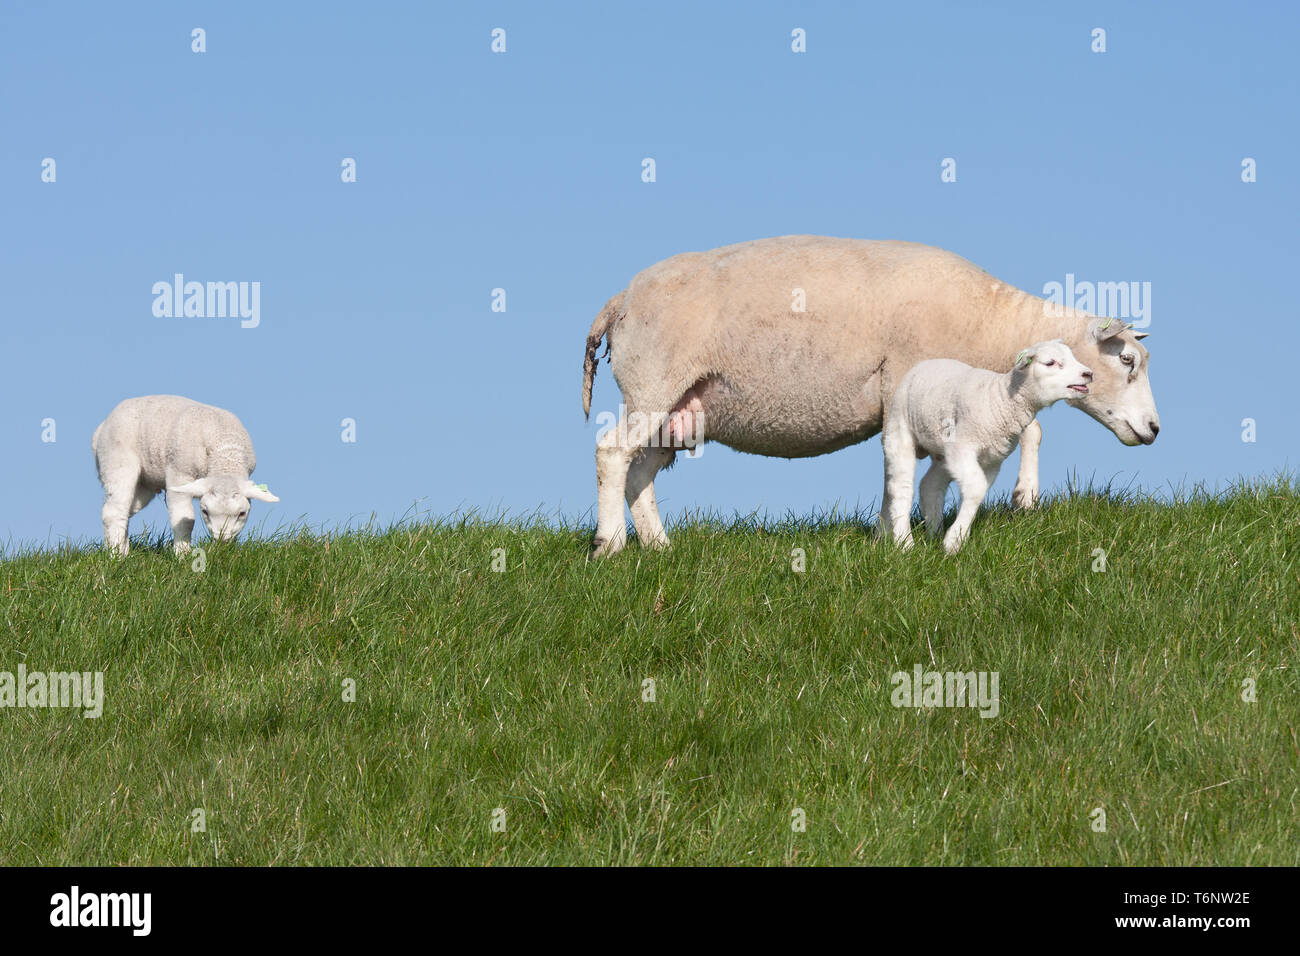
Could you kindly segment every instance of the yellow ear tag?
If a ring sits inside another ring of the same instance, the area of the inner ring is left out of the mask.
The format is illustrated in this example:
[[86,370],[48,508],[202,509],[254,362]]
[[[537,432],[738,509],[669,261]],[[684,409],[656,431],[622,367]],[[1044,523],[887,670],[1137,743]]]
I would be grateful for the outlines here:
[[269,490],[267,484],[263,483],[255,486],[260,490],[265,492]]
[[1108,328],[1112,321],[1112,317],[1107,317],[1100,323],[1099,328],[1100,330],[1104,330]]

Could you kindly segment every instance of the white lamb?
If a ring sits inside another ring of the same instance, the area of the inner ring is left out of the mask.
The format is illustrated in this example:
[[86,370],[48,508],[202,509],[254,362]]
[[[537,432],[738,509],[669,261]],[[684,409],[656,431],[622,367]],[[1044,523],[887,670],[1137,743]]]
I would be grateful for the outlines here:
[[120,403],[94,433],[92,442],[98,473],[105,492],[102,516],[106,546],[123,556],[129,551],[128,519],[164,489],[177,555],[188,553],[194,520],[192,499],[198,496],[205,526],[214,539],[229,540],[237,536],[246,523],[251,499],[274,503],[280,499],[249,479],[257,463],[250,437],[239,419],[228,411],[177,396],[159,395],[127,399]]
[[1060,339],[1036,344],[1020,353],[1012,370],[1005,374],[975,368],[953,359],[936,359],[919,362],[904,375],[895,392],[883,432],[885,483],[879,532],[889,534],[905,548],[912,546],[910,517],[915,460],[930,456],[933,463],[920,484],[921,509],[929,535],[936,537],[942,528],[944,499],[948,485],[955,479],[962,497],[958,513],[943,542],[950,555],[962,547],[979,506],[994,481],[1003,462],[1016,447],[1022,434],[1040,410],[1059,400],[1087,395],[1093,375]]

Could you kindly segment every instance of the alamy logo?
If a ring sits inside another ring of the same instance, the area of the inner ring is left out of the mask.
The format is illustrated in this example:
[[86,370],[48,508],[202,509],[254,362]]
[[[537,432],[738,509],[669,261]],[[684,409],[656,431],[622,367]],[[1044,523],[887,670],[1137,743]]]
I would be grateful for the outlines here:
[[151,893],[81,893],[78,886],[73,885],[69,893],[56,893],[51,898],[50,925],[56,927],[131,927],[134,936],[148,936],[151,931]]
[[960,707],[979,708],[981,718],[997,717],[999,710],[999,672],[950,672],[924,671],[918,663],[912,673],[896,672],[890,677],[894,688],[890,700],[895,707]]
[[644,444],[652,448],[685,448],[690,452],[689,457],[697,459],[702,452],[701,445],[704,439],[705,412],[702,407],[690,406],[669,411],[650,413],[635,411],[629,413],[621,403],[617,413],[602,411],[596,415],[597,432],[596,437],[597,442],[608,433],[616,430],[620,446],[629,446],[628,435],[644,429],[649,437]]
[[99,718],[103,713],[104,685],[103,672],[27,672],[25,664],[20,664],[16,673],[0,670],[0,707],[33,708],[55,707],[84,708],[84,718]]
[[1134,328],[1141,329],[1150,326],[1152,289],[1150,281],[1093,282],[1088,280],[1076,280],[1074,273],[1067,273],[1064,283],[1051,281],[1044,284],[1042,295],[1050,305],[1044,311],[1059,318],[1068,307],[1096,315],[1101,315],[1124,319]]
[[154,296],[153,315],[160,318],[182,317],[191,318],[213,318],[240,317],[242,328],[256,328],[260,323],[260,281],[205,282],[185,281],[183,274],[177,273],[171,282],[161,281],[154,283],[152,290]]

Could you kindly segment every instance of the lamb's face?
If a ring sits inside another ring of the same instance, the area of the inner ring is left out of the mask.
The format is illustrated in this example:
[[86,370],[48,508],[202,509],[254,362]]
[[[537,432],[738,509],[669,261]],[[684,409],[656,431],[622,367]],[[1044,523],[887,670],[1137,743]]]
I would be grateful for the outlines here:
[[250,508],[250,500],[238,491],[230,492],[211,491],[203,495],[200,500],[200,511],[206,528],[214,540],[234,540],[242,530],[246,523]]
[[1088,394],[1093,376],[1092,371],[1075,357],[1069,347],[1059,340],[1039,343],[1027,350],[1019,365],[1028,377],[1028,387],[1035,403],[1045,407],[1059,400],[1079,398]]
[[201,515],[205,526],[214,540],[232,540],[243,530],[248,518],[251,499],[274,503],[280,500],[263,485],[254,484],[250,479],[227,475],[200,478],[188,483],[167,488],[169,504],[173,496],[199,497]]

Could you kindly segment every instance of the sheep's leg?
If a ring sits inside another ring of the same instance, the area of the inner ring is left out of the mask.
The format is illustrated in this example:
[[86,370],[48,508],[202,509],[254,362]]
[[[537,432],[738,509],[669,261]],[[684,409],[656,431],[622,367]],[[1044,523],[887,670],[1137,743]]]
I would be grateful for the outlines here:
[[634,456],[629,467],[625,494],[638,536],[643,546],[663,550],[670,545],[658,511],[653,484],[654,477],[658,471],[672,463],[678,448],[694,448],[703,441],[705,411],[701,394],[707,383],[702,380],[683,394],[665,416],[654,416],[649,428],[650,444]]
[[603,435],[597,444],[596,455],[598,500],[597,505],[597,527],[592,547],[591,557],[604,557],[619,552],[626,544],[626,524],[624,514],[624,500],[626,494],[629,468],[635,455],[649,443],[650,425],[648,416],[632,413],[619,420],[618,424]]
[[[884,457],[885,475],[882,491],[882,496],[880,510],[875,529],[875,538],[892,539],[892,524],[893,502],[890,479],[891,474],[889,456],[887,452]],[[882,450],[886,447],[886,436],[882,433]]]
[[134,492],[130,508],[130,515],[132,516],[145,508],[153,499],[157,495],[157,491],[141,483],[137,483]]
[[106,497],[101,512],[105,547],[119,556],[126,556],[129,552],[128,526],[130,517],[142,508],[143,504],[137,505],[139,468],[131,466],[101,477]]
[[937,537],[943,529],[943,514],[946,491],[951,479],[943,465],[938,461],[934,461],[920,483],[920,502],[928,534],[932,537]]
[[917,458],[915,446],[905,427],[892,421],[884,433],[885,469],[884,489],[880,522],[885,534],[892,534],[893,539],[906,549],[912,546],[910,515],[913,493],[913,483]]
[[1035,418],[1021,435],[1020,443],[1019,471],[1016,485],[1013,491],[1012,502],[1017,509],[1030,510],[1036,508],[1039,492],[1039,449],[1042,438],[1042,428]]
[[129,515],[123,510],[113,506],[110,501],[106,501],[102,511],[102,519],[105,547],[119,556],[126,556],[129,552],[129,540],[127,532],[129,519]]
[[[947,553],[953,554],[959,551],[968,536],[970,527],[991,483],[988,472],[972,457],[949,462],[949,468],[959,488],[961,501],[956,517],[944,538],[944,548]],[[995,467],[992,472],[995,479],[997,471]]]
[[634,458],[628,470],[625,494],[639,540],[643,546],[658,549],[668,548],[670,543],[665,531],[657,506],[653,481],[657,472],[671,462],[675,454],[673,448],[661,447],[648,447]]
[[182,557],[191,551],[191,537],[194,524],[194,513],[193,498],[188,495],[176,494],[169,491],[165,493],[168,514],[173,532],[175,554]]

